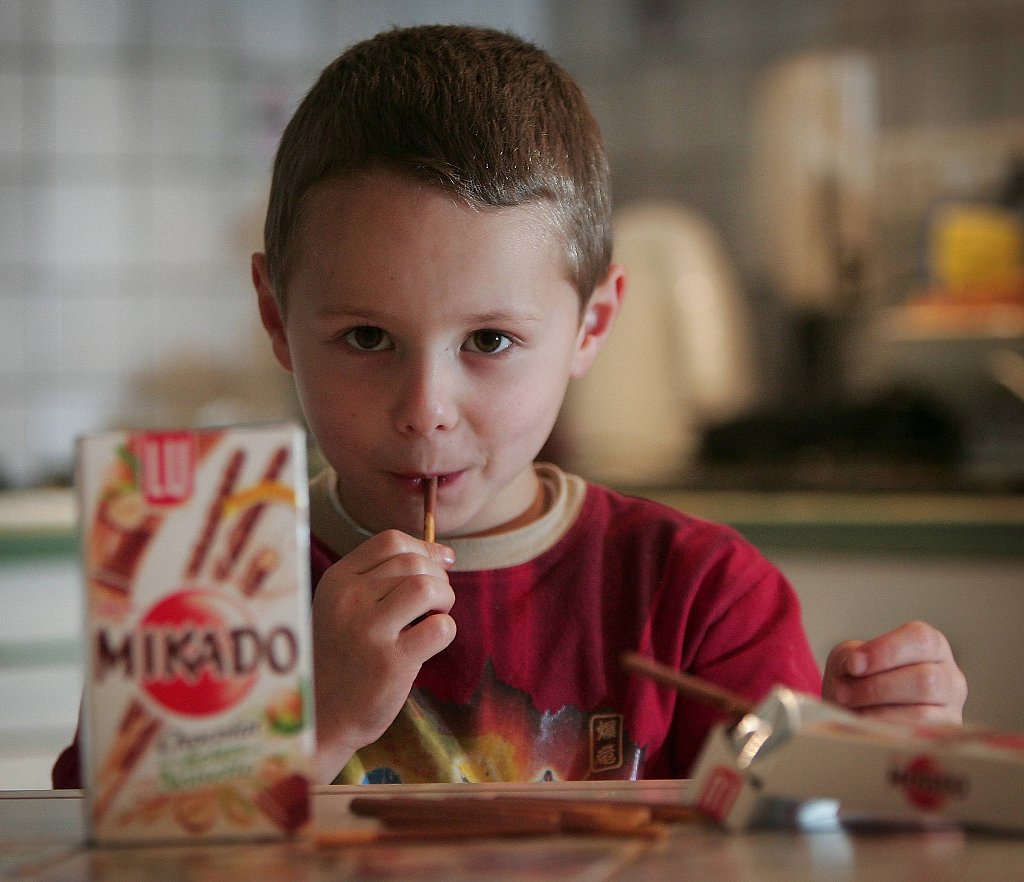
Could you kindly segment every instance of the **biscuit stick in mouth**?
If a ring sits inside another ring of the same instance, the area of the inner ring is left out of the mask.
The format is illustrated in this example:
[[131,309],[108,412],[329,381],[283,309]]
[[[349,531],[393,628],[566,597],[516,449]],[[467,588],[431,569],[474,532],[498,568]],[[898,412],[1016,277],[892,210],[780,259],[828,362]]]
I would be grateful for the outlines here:
[[435,516],[438,476],[432,476],[423,480],[424,506],[423,537],[425,542],[434,543],[436,534]]

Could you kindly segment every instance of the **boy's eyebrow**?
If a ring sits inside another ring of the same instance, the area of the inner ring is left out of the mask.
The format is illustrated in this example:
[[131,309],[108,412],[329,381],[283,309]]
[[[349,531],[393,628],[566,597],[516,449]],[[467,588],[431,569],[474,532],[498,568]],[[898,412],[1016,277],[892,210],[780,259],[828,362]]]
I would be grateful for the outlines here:
[[[464,323],[482,326],[499,325],[507,322],[528,323],[537,323],[545,321],[546,317],[542,312],[511,310],[494,310],[480,313],[469,313],[459,318]],[[317,317],[325,319],[334,319],[341,318],[356,319],[370,323],[386,324],[394,317],[389,314],[372,308],[362,308],[341,309],[327,305],[316,310]]]
[[520,322],[540,322],[545,320],[545,316],[541,313],[527,311],[505,310],[499,310],[484,313],[472,314],[466,316],[467,323],[483,325],[494,324],[500,324],[511,321]]

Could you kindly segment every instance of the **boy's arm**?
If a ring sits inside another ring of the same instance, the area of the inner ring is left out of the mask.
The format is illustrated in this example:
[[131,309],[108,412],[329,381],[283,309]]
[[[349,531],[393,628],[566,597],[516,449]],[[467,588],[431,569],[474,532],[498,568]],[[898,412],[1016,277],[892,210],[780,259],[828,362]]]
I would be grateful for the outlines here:
[[82,782],[80,762],[80,747],[81,715],[78,722],[72,743],[59,754],[51,771],[51,784],[54,789],[77,789],[83,786]]
[[827,661],[822,688],[823,698],[867,716],[894,721],[960,723],[968,689],[964,675],[957,665],[944,635],[933,627],[922,622],[911,622],[869,641],[846,641],[834,647]]
[[[821,673],[802,625],[799,600],[784,576],[745,542],[730,545],[730,554],[711,569],[703,587],[708,603],[695,605],[683,645],[693,647],[690,657],[684,654],[677,665],[680,669],[746,697],[753,702],[760,702],[776,684],[809,694],[820,695]],[[675,714],[672,767],[665,771],[668,776],[687,777],[711,726],[721,721],[721,713],[707,705],[679,697]],[[656,617],[668,627],[669,616]]]
[[445,571],[455,561],[450,548],[429,544],[393,529],[372,537],[325,572],[314,593],[312,614],[317,730],[316,778],[329,784],[356,751],[378,739],[400,712],[422,664],[449,644],[455,637],[455,622],[448,614],[455,600]]

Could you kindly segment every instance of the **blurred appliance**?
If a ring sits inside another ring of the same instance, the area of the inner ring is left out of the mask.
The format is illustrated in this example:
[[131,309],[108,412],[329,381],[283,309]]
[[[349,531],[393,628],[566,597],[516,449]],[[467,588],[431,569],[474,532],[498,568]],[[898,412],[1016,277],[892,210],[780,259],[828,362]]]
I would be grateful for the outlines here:
[[843,355],[857,311],[865,306],[865,269],[872,230],[871,207],[875,196],[878,119],[875,72],[869,60],[856,53],[829,53],[798,56],[770,67],[759,86],[753,118],[751,181],[752,216],[759,271],[769,289],[790,311],[798,342],[794,370],[794,398],[833,398],[841,392],[845,367]]
[[959,420],[928,392],[874,372],[881,367],[880,353],[870,340],[873,320],[882,305],[876,300],[879,287],[868,274],[874,267],[880,133],[875,70],[869,60],[856,52],[802,54],[768,68],[759,86],[753,117],[751,180],[751,204],[758,273],[767,291],[784,312],[784,332],[767,344],[787,347],[780,361],[785,365],[784,394],[732,420],[708,428],[698,458],[716,481],[740,479],[751,485],[777,487],[863,487],[942,480],[963,454]]
[[644,200],[624,208],[615,218],[615,260],[627,268],[627,294],[613,333],[588,374],[571,385],[556,434],[562,461],[589,479],[634,486],[674,483],[685,473],[704,426],[737,413],[750,404],[754,388],[751,331],[736,277],[716,232],[706,220],[681,205]]
[[885,132],[880,153],[880,231],[888,250],[882,265],[888,285],[898,296],[880,319],[877,330],[889,375],[926,388],[957,413],[964,427],[965,451],[960,473],[968,486],[1019,490],[1024,487],[1024,118],[1013,118],[963,126],[928,127]]

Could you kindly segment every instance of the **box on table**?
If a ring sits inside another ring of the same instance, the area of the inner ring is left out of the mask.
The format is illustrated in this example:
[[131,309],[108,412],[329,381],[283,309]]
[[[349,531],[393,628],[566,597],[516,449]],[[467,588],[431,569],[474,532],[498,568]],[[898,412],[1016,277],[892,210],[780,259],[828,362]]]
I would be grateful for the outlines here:
[[293,835],[310,825],[310,778],[316,740],[312,720],[308,502],[304,432],[293,425],[279,424],[204,431],[107,432],[78,439],[76,470],[85,592],[85,679],[82,744],[87,830],[95,842],[251,839]]
[[694,803],[729,830],[736,831],[792,818],[798,808],[819,801],[833,801],[842,816],[904,822],[954,822],[964,827],[1024,833],[1024,734],[969,726],[902,726],[872,721],[784,688],[777,688],[735,727],[715,726],[709,734],[693,772]]

